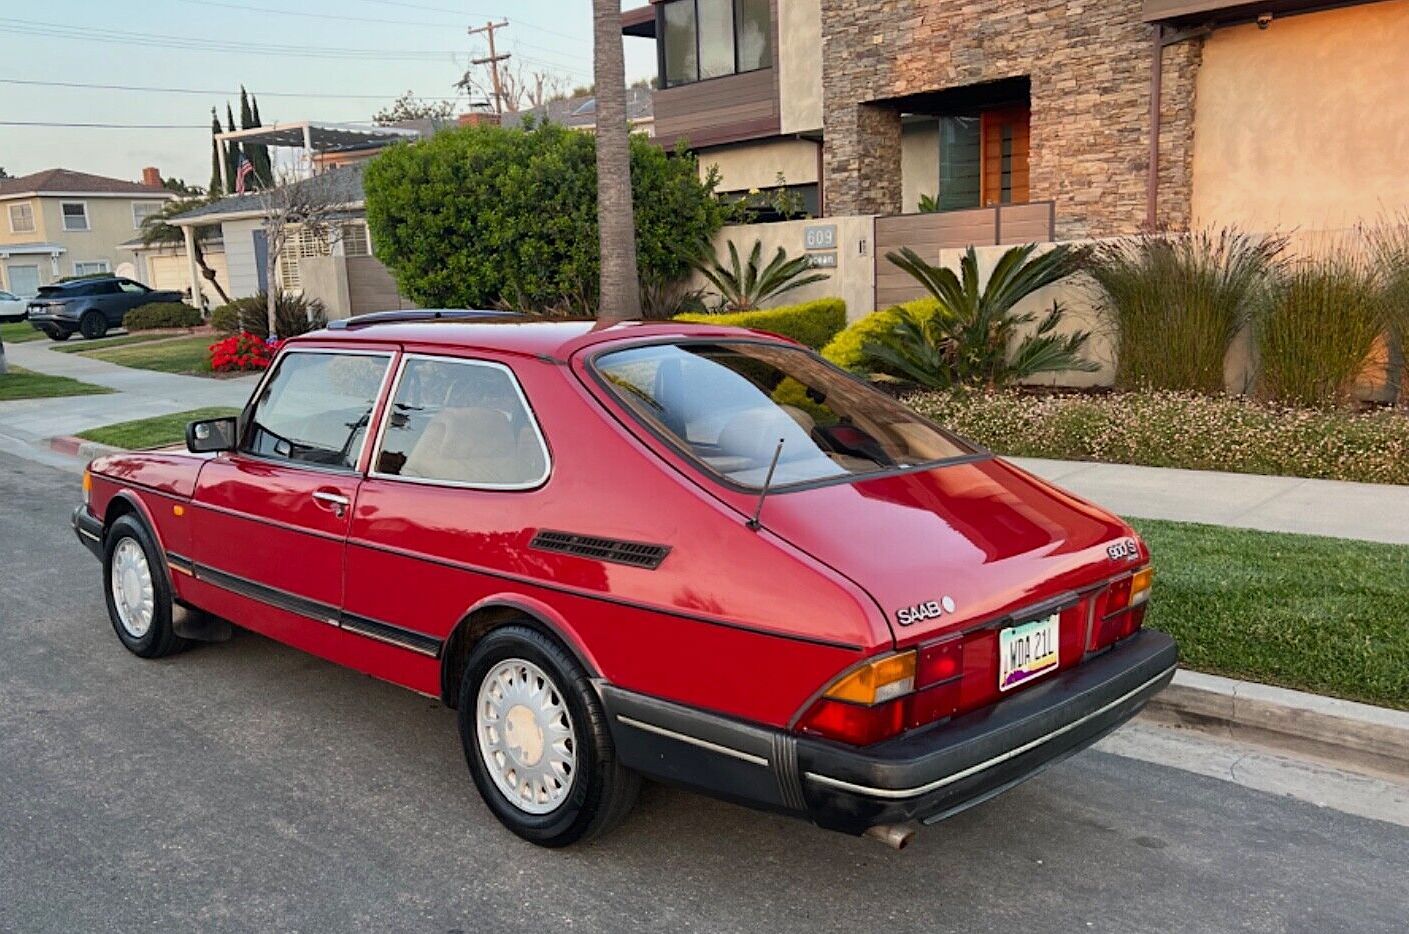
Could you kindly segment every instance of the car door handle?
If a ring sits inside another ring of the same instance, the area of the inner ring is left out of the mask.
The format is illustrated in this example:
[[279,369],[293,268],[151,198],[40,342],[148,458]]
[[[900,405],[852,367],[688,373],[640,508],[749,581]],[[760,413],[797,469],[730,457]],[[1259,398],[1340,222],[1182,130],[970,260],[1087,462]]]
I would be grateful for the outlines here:
[[351,502],[349,498],[337,493],[319,490],[314,492],[312,496],[315,500],[330,507],[336,516],[340,518],[344,515]]

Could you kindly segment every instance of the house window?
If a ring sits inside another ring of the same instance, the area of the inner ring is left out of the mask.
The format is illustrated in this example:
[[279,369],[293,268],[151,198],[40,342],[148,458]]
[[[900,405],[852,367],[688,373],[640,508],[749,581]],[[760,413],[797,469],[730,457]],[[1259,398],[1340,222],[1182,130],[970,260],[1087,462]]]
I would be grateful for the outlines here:
[[111,268],[107,260],[101,260],[97,261],[74,261],[74,276],[80,276],[103,274],[109,272]]
[[354,223],[343,224],[341,237],[344,255],[350,257],[370,256],[371,252],[367,226],[363,223]]
[[9,205],[9,220],[11,233],[30,233],[36,231],[33,206],[32,202],[22,202]]
[[162,207],[163,202],[132,202],[132,212],[134,229],[140,230],[147,218],[159,213]]
[[939,120],[939,210],[952,210],[1028,202],[1029,196],[1029,109],[1024,106],[981,111],[976,114],[941,116]]
[[676,86],[706,79],[751,71],[772,66],[770,0],[669,0],[661,5],[661,49],[664,86]]
[[86,206],[86,202],[61,202],[61,211],[63,222],[63,229],[67,231],[85,231],[90,229]]

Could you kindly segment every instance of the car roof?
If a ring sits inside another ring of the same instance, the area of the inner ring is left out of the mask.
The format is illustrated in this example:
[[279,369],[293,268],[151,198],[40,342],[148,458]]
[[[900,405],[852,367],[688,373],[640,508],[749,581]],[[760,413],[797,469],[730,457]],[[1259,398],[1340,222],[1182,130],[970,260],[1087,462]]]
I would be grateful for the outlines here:
[[630,343],[649,339],[764,336],[791,344],[790,340],[742,328],[670,321],[633,321],[603,324],[591,319],[546,319],[521,315],[484,312],[473,314],[446,309],[442,318],[431,317],[432,309],[416,313],[408,312],[403,316],[363,316],[374,319],[363,323],[356,318],[333,323],[329,327],[291,339],[295,342],[343,342],[399,344],[418,351],[439,348],[469,348],[565,359],[586,346],[617,342]]

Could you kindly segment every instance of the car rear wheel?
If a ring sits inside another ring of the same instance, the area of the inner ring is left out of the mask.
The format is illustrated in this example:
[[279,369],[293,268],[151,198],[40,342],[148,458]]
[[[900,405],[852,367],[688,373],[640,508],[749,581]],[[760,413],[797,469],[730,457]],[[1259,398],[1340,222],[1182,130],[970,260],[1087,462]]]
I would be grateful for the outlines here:
[[527,626],[512,625],[491,632],[476,645],[467,662],[459,693],[459,725],[467,762],[479,792],[494,815],[515,834],[540,846],[559,847],[600,835],[622,821],[634,803],[641,780],[618,762],[601,705],[582,666],[556,641]]
[[53,329],[44,331],[51,341],[62,342],[68,340],[72,332],[61,330]]
[[81,317],[79,329],[85,339],[94,340],[102,338],[107,333],[108,324],[104,315],[98,311],[90,310]]
[[105,595],[110,619],[118,638],[128,650],[143,658],[158,658],[176,651],[186,643],[174,631],[172,593],[160,560],[156,543],[143,523],[132,515],[125,515],[116,520],[106,534],[104,555]]

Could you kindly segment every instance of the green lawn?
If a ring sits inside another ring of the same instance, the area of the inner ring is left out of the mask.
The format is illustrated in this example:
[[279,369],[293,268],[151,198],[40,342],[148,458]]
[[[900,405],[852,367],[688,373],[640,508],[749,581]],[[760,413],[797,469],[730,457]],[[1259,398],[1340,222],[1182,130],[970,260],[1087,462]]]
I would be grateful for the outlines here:
[[141,333],[137,334],[126,334],[94,341],[86,340],[71,340],[67,343],[57,344],[49,349],[64,353],[88,353],[107,348],[171,339],[172,335],[168,333]]
[[0,401],[107,393],[113,391],[105,387],[89,384],[66,377],[40,374],[10,364],[7,374],[0,376]]
[[88,357],[124,366],[173,373],[196,375],[211,375],[208,349],[214,338],[210,335],[199,335],[194,337],[177,338],[156,343],[94,349],[87,353]]
[[160,416],[112,424],[79,433],[78,437],[100,443],[128,449],[141,449],[161,446],[184,441],[186,424],[195,420],[237,415],[240,409],[225,407],[209,407]]
[[0,323],[0,339],[7,343],[21,343],[41,339],[48,339],[42,332],[34,329],[28,321]]
[[1207,525],[1132,519],[1154,554],[1155,582],[1147,625],[1171,633],[1179,642],[1182,665],[1197,670],[1409,710],[1409,547],[1309,536],[1239,530]]

